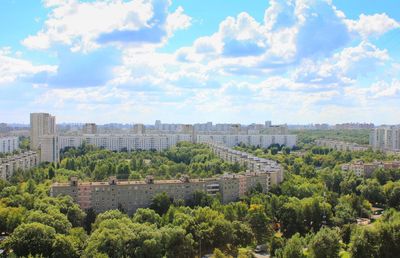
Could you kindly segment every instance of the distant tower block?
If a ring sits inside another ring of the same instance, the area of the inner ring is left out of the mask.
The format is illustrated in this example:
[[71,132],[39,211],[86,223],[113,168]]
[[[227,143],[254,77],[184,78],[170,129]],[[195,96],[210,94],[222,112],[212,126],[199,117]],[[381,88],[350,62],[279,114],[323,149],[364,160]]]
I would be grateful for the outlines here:
[[94,123],[86,123],[83,128],[82,132],[84,133],[82,134],[97,134],[97,125]]

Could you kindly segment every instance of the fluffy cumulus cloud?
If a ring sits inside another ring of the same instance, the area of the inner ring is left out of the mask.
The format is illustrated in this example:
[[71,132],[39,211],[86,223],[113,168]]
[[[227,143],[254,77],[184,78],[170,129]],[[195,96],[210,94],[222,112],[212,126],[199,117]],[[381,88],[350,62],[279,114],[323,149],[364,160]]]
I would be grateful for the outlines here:
[[359,20],[347,20],[346,22],[350,30],[355,32],[364,38],[372,37],[378,37],[391,30],[396,29],[400,27],[400,23],[390,17],[387,14],[383,13],[381,14],[368,15],[362,14],[360,15]]
[[24,79],[27,77],[42,73],[42,72],[51,73],[55,73],[57,68],[56,66],[48,65],[35,65],[31,62],[23,59],[12,53],[11,48],[2,48],[0,51],[0,86],[3,84],[7,84],[15,82],[18,79]]
[[187,28],[191,23],[191,18],[184,14],[182,7],[179,7],[174,13],[169,13],[168,9],[171,3],[167,0],[138,0],[128,1],[118,0],[83,2],[76,0],[68,0],[64,1],[52,0],[45,0],[45,6],[51,9],[50,13],[42,29],[34,35],[28,37],[21,42],[26,46],[35,49],[47,49],[56,44],[62,44],[70,46],[72,51],[88,51],[99,48],[102,44],[130,45],[161,44],[167,37],[172,35],[175,30]]
[[354,83],[359,76],[364,77],[369,76],[378,68],[385,65],[385,62],[390,59],[386,50],[381,50],[370,43],[365,42],[361,42],[358,46],[345,48],[342,51],[335,54],[331,57],[320,60],[314,61],[310,59],[304,60],[300,66],[294,71],[293,78],[297,81],[310,83],[329,84],[347,84]]

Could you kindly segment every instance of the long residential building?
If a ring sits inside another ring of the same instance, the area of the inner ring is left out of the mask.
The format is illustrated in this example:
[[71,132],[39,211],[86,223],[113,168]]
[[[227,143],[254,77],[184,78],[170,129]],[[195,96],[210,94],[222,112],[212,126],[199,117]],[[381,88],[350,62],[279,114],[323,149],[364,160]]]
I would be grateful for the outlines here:
[[274,184],[280,184],[283,180],[283,167],[276,162],[277,161],[257,157],[245,152],[240,151],[229,148],[228,147],[213,143],[208,143],[208,146],[212,149],[213,153],[222,159],[230,163],[238,163],[244,166],[248,172],[260,173],[259,172],[270,174],[270,181]]
[[58,136],[58,142],[59,148],[62,149],[66,147],[79,147],[84,143],[98,147],[114,151],[120,151],[124,150],[128,151],[137,150],[155,150],[159,151],[170,148],[180,142],[185,141],[192,142],[194,137],[190,134],[134,134],[120,135],[98,134],[99,135],[91,134],[86,135],[70,136]]
[[65,195],[69,195],[79,204],[82,209],[86,209],[93,208],[95,212],[99,213],[107,210],[121,208],[125,210],[128,214],[134,213],[137,209],[148,207],[155,195],[165,192],[167,195],[175,200],[189,200],[195,191],[202,191],[212,196],[220,195],[222,202],[225,203],[236,201],[250,190],[258,185],[261,186],[264,192],[268,192],[271,186],[280,183],[283,177],[282,170],[277,162],[262,159],[256,160],[250,155],[246,155],[227,148],[212,145],[213,151],[218,155],[234,162],[242,162],[248,164],[249,169],[245,172],[240,174],[226,174],[219,177],[202,179],[189,179],[186,175],[178,180],[156,180],[151,176],[147,176],[144,181],[119,181],[114,177],[110,177],[109,182],[80,182],[76,177],[72,177],[68,183],[54,183],[51,188],[51,196]]
[[317,146],[319,146],[324,147],[335,150],[344,151],[365,151],[369,149],[370,147],[366,145],[361,145],[356,143],[340,141],[336,140],[326,139],[318,139],[314,141]]
[[11,153],[19,149],[19,141],[18,137],[12,136],[9,136],[5,137],[0,137],[0,153]]
[[70,136],[62,135],[58,137],[59,150],[68,147],[78,147],[84,143],[107,149],[114,151],[119,151],[124,150],[128,151],[135,150],[149,150],[153,149],[159,151],[175,146],[178,143],[184,141],[198,143],[208,143],[210,142],[227,146],[228,147],[234,147],[241,143],[248,145],[260,146],[265,148],[270,146],[272,144],[278,144],[292,147],[296,145],[297,137],[296,135],[204,135],[182,134],[128,134],[126,135],[93,134],[83,135]]
[[266,148],[274,144],[284,145],[292,148],[296,145],[297,141],[297,135],[265,135],[261,134],[253,135],[219,135],[215,134],[213,135],[197,135],[196,142],[201,143],[214,143],[225,146],[229,147],[233,147],[238,145],[242,143],[247,145],[258,146],[264,148]]
[[38,153],[33,151],[29,151],[23,153],[10,156],[8,156],[5,158],[0,159],[0,178],[7,180],[8,179],[19,169],[26,170],[30,169],[39,165],[40,161]]
[[361,160],[360,160],[347,164],[343,164],[342,166],[342,170],[345,171],[349,171],[354,172],[355,175],[360,176],[367,177],[371,177],[374,171],[378,169],[400,169],[400,161],[390,161],[384,162],[380,161],[376,161],[369,163],[367,163]]

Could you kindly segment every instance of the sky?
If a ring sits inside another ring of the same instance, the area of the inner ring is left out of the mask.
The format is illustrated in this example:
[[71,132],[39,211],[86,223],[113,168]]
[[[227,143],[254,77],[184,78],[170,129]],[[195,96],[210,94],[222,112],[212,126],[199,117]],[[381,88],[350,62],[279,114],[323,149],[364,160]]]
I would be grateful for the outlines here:
[[0,0],[0,122],[17,123],[28,123],[30,112],[47,112],[57,116],[57,122],[134,123],[153,123],[157,118],[164,122],[189,123],[212,121],[216,122],[261,123],[269,119],[276,123],[300,124],[319,123],[370,122],[377,124],[400,124],[400,2],[396,0],[153,0]]

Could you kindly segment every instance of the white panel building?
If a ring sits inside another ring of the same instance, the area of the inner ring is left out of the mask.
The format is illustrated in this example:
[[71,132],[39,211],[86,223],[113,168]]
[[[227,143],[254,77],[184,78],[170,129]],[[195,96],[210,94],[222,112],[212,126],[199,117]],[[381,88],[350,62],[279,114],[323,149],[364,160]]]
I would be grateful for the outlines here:
[[59,148],[62,149],[66,147],[79,147],[84,143],[89,145],[93,145],[100,148],[103,148],[114,151],[120,151],[124,150],[128,151],[137,150],[155,150],[160,151],[174,146],[178,143],[184,141],[192,142],[194,137],[190,134],[139,134],[117,135],[100,134],[98,135],[90,135],[68,136],[59,136]]
[[18,137],[0,137],[0,153],[10,153],[14,151],[19,149],[19,141]]
[[214,134],[216,135],[197,135],[197,143],[215,143],[224,145],[228,147],[232,147],[242,143],[248,145],[258,146],[266,148],[273,144],[285,145],[291,148],[296,145],[297,139],[297,135],[220,135]]
[[370,134],[370,144],[374,150],[379,150],[400,151],[400,127],[398,126],[383,126],[373,129]]

